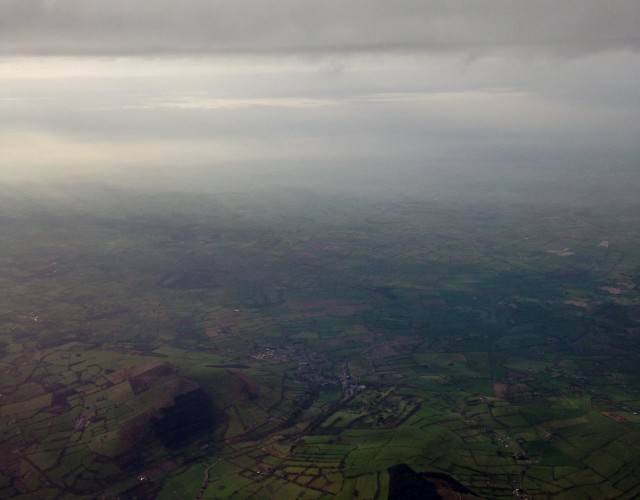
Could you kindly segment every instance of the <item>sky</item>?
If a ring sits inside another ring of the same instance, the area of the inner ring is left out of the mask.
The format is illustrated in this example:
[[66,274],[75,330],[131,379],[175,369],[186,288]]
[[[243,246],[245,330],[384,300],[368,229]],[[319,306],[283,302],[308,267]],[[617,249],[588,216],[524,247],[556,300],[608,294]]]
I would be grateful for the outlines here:
[[407,172],[468,171],[496,168],[636,168],[640,150],[640,4],[637,0],[455,0],[385,1],[377,0],[181,0],[0,0],[0,177],[1,181],[61,179],[82,180],[153,174],[173,177],[194,168],[215,174],[244,171],[248,180],[284,172],[345,171],[363,169],[401,176]]

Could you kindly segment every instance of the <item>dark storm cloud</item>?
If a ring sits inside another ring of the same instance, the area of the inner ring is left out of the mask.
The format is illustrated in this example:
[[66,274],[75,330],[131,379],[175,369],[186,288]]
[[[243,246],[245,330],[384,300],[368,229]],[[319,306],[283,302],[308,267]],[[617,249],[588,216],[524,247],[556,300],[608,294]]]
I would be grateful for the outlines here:
[[400,51],[456,51],[474,55],[494,50],[512,49],[564,55],[583,54],[614,48],[639,50],[640,3],[636,0],[404,0],[398,1],[376,0],[181,0],[3,0],[0,4],[0,53],[7,55],[52,54],[60,55],[83,54],[125,55],[146,54],[281,53],[321,53]]

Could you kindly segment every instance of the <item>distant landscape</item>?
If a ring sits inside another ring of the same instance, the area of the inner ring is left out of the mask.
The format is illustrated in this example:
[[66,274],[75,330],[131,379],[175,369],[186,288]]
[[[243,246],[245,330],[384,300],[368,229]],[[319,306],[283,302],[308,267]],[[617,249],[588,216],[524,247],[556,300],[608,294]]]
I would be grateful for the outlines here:
[[5,498],[332,498],[410,498],[409,494],[456,492],[464,498],[632,498],[640,495],[636,471],[640,464],[640,214],[631,194],[593,203],[588,194],[550,183],[543,203],[532,196],[495,197],[491,189],[477,188],[475,197],[454,196],[440,183],[420,196],[368,195],[288,187],[249,191],[155,190],[62,186],[45,196],[27,188],[5,189],[1,213],[0,449],[0,497]]
[[242,0],[0,0],[0,499],[20,500],[472,500],[633,500],[640,495],[640,0]]

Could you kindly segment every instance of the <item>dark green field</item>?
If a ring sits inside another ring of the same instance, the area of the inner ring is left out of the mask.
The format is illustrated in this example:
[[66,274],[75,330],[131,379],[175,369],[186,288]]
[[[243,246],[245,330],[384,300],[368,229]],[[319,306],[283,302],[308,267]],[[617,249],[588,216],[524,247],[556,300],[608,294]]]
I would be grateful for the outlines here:
[[637,205],[602,201],[594,206],[569,201],[541,202],[501,198],[483,200],[423,197],[378,199],[306,192],[199,194],[92,190],[72,203],[61,197],[32,198],[12,191],[2,196],[0,242],[0,498],[8,498],[335,498],[387,499],[390,468],[404,463],[418,473],[441,473],[484,498],[638,498],[640,492],[640,213]]

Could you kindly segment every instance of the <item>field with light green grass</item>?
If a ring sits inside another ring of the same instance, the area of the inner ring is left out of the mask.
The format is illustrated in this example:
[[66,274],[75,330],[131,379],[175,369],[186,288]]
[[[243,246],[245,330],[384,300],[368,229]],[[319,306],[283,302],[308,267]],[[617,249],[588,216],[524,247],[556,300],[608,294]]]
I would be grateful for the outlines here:
[[614,206],[590,213],[572,206],[415,200],[306,199],[291,192],[280,198],[173,194],[171,199],[122,194],[119,207],[96,195],[97,202],[75,207],[18,203],[2,211],[0,333],[0,497],[241,498],[387,498],[390,468],[404,463],[418,473],[440,473],[486,498],[512,498],[516,489],[526,498],[632,498],[640,495],[640,369],[640,218]]

